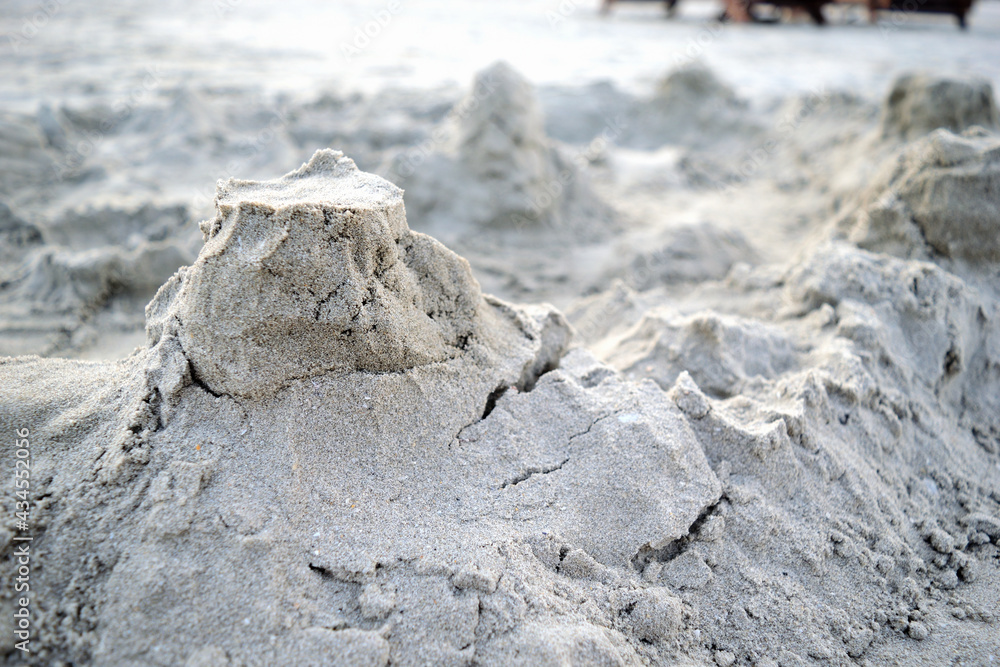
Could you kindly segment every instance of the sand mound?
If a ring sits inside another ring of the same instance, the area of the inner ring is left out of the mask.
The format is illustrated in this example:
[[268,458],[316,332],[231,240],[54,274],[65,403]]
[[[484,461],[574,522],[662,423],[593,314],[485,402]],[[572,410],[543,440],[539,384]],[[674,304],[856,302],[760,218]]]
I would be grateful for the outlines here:
[[592,195],[578,162],[563,154],[545,134],[543,117],[532,85],[503,61],[477,74],[471,93],[455,106],[429,140],[398,155],[388,170],[388,177],[406,190],[407,207],[416,225],[430,229],[473,228],[532,230],[554,228],[593,238],[608,230],[608,209]]
[[[72,209],[52,220],[35,225],[23,221],[5,205],[0,205],[0,232],[5,242],[1,251],[5,260],[0,273],[0,354],[52,354],[84,350],[96,342],[89,324],[96,318],[111,317],[107,323],[114,333],[141,332],[143,321],[137,311],[177,269],[192,260],[186,230],[187,212],[184,206],[161,207],[147,204],[135,209],[112,207]],[[115,357],[126,353],[142,338],[131,335],[124,349],[106,351]]]
[[[878,386],[896,385],[904,396],[928,398],[925,408],[930,414],[943,402],[962,431],[999,434],[1000,346],[996,324],[1000,311],[995,294],[977,287],[930,263],[901,261],[893,258],[854,251],[848,246],[838,244],[819,250],[811,263],[805,263],[789,276],[790,291],[805,310],[828,304],[833,305],[837,336],[852,341],[859,361],[870,364],[873,357],[887,373]],[[995,445],[981,444],[996,452]]]
[[731,87],[719,79],[711,69],[697,64],[674,69],[656,83],[650,95],[637,97],[617,88],[610,82],[597,82],[584,87],[551,86],[540,89],[539,94],[546,113],[546,130],[549,136],[575,144],[604,145],[608,143],[638,150],[654,150],[670,145],[702,149],[735,140],[752,139],[762,128],[750,112],[748,102],[740,98]]
[[894,83],[884,104],[882,120],[882,134],[886,137],[893,136],[913,140],[939,128],[960,132],[975,125],[994,128],[999,122],[991,83],[985,79],[973,78],[964,79],[939,77],[928,74],[918,73],[900,76]]
[[890,166],[862,198],[861,208],[839,223],[849,239],[864,248],[886,252],[903,257],[926,258],[938,257],[976,263],[994,263],[1000,260],[1000,137],[976,131],[962,137],[942,129],[905,148],[895,163]]
[[[653,383],[631,384],[581,350],[565,353],[570,329],[550,307],[519,308],[482,295],[465,262],[430,238],[407,229],[399,189],[358,169],[338,152],[322,151],[299,170],[271,182],[232,181],[220,185],[217,216],[203,225],[207,241],[197,261],[170,279],[148,308],[149,345],[122,362],[101,364],[27,358],[0,360],[0,383],[9,390],[0,407],[0,423],[31,429],[35,527],[34,552],[45,566],[32,573],[38,660],[110,665],[439,664],[542,664],[556,660],[609,664],[665,661],[698,641],[688,606],[660,579],[641,579],[638,572],[674,547],[719,499],[719,485],[685,417]],[[13,526],[5,522],[2,557],[11,558]],[[6,591],[2,618],[13,619]]]
[[644,243],[636,248],[634,255],[624,271],[616,271],[628,276],[631,288],[645,290],[663,284],[683,282],[699,282],[723,279],[736,262],[757,263],[759,256],[744,235],[737,230],[725,229],[710,221],[674,227],[652,240],[644,239]]
[[[728,665],[730,658],[754,664],[800,664],[889,658],[907,663],[909,657],[958,654],[973,662],[996,647],[983,623],[995,623],[995,582],[997,550],[995,518],[1000,512],[998,397],[1000,393],[999,307],[996,298],[933,265],[873,255],[843,243],[819,247],[766,289],[752,273],[730,277],[733,296],[755,292],[763,313],[784,312],[769,323],[710,312],[684,317],[660,310],[647,311],[638,324],[628,326],[644,295],[622,292],[579,310],[580,318],[620,308],[624,322],[595,344],[595,351],[631,376],[655,378],[688,417],[724,487],[722,500],[685,540],[647,559],[643,577],[666,583],[701,620],[702,639]],[[932,646],[919,648],[916,641],[930,637]]]
[[[139,305],[157,290],[161,281],[191,258],[185,251],[172,242],[142,243],[132,250],[112,246],[81,252],[72,251],[62,247],[44,245],[35,247],[10,269],[0,287],[0,354],[50,354],[87,344],[75,335],[89,321],[111,307],[116,300],[137,301],[132,305]],[[133,328],[140,323],[133,314],[128,322],[115,322],[118,327]]]
[[779,328],[758,322],[709,312],[683,317],[665,310],[646,312],[640,321],[620,336],[597,346],[596,351],[608,350],[606,361],[627,375],[651,378],[664,389],[670,389],[682,372],[688,371],[701,389],[716,397],[729,397],[747,389],[750,382],[774,378],[796,366],[793,346],[787,335]]
[[633,96],[620,89],[611,81],[601,81],[582,86],[563,86],[555,85],[539,86],[537,93],[544,112],[546,134],[560,141],[580,145],[585,145],[600,137],[613,139],[637,103]]
[[24,252],[25,248],[42,243],[42,233],[37,227],[25,221],[15,214],[7,204],[0,200],[0,251],[3,255],[3,259],[8,261],[15,260],[17,255]]
[[645,150],[652,150],[668,144],[691,146],[714,144],[737,133],[743,135],[741,141],[751,137],[758,128],[748,117],[748,105],[727,85],[718,79],[712,70],[700,65],[692,65],[672,71],[657,86],[652,97],[639,101],[628,116],[619,144]]
[[183,240],[193,226],[189,227],[190,214],[186,206],[176,204],[161,206],[146,202],[136,207],[104,206],[83,206],[64,211],[55,219],[43,225],[46,241],[51,244],[67,246],[75,250],[82,250],[115,245],[131,249],[149,241]]
[[44,147],[46,140],[43,132],[34,118],[26,115],[0,112],[0,194],[9,197],[22,193],[23,189],[30,186],[38,186],[53,178],[57,163]]

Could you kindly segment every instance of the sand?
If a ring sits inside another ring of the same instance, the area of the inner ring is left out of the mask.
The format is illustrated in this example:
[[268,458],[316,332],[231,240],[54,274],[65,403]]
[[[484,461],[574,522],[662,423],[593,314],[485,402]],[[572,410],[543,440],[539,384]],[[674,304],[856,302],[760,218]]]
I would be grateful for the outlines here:
[[[565,353],[571,332],[562,315],[546,307],[518,308],[481,294],[467,263],[428,237],[407,229],[399,189],[363,172],[340,153],[323,151],[300,169],[272,182],[230,181],[219,187],[218,216],[204,225],[207,241],[197,261],[165,284],[147,310],[148,345],[121,362],[88,364],[32,358],[8,359],[2,364],[5,385],[17,392],[4,405],[4,423],[35,423],[35,476],[44,478],[52,512],[38,554],[47,564],[39,591],[40,659],[136,665],[149,660],[171,664],[324,664],[354,656],[356,664],[464,664],[476,654],[534,664],[562,655],[598,660],[639,657],[622,632],[606,633],[603,625],[624,623],[646,641],[673,642],[683,631],[681,601],[666,588],[639,586],[632,561],[674,543],[719,498],[720,486],[683,415],[654,384],[631,385],[582,350]],[[581,615],[560,589],[566,575],[618,613],[597,607]],[[306,296],[312,263],[314,271],[331,279],[331,294]],[[104,387],[97,396],[83,396],[81,387]],[[81,559],[93,563],[84,574],[76,569]],[[41,393],[31,378],[46,379]]]
[[[1000,662],[1000,191],[996,105],[989,79],[918,71],[884,83],[877,98],[862,86],[792,90],[764,99],[701,63],[683,62],[640,88],[605,82],[537,86],[507,62],[491,65],[461,85],[355,93],[332,89],[301,98],[195,85],[153,90],[122,107],[87,98],[5,111],[0,124],[0,354],[0,428],[28,429],[32,444],[32,665],[509,665],[983,665]],[[15,557],[14,489],[7,481],[0,558]],[[12,637],[16,595],[3,586],[0,635]],[[24,664],[24,656],[4,642],[3,664]],[[0,462],[13,470],[13,449],[4,448]]]
[[[595,195],[586,172],[596,154],[592,151],[578,152],[560,144],[546,135],[544,115],[533,86],[506,63],[500,61],[475,76],[470,92],[453,107],[425,141],[391,157],[379,171],[406,190],[409,215],[417,227],[440,237],[474,261],[496,259],[497,245],[512,246],[507,254],[527,255],[532,247],[547,246],[572,238],[575,245],[602,242],[621,229],[609,207]],[[621,133],[616,125],[608,131]]]

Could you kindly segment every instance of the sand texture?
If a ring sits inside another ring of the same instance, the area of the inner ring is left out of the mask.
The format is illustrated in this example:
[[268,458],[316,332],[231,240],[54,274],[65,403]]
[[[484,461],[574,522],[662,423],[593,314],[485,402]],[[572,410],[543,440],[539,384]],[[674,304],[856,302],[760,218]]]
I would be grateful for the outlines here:
[[[239,664],[321,664],[323,655],[357,655],[358,664],[461,664],[477,651],[504,657],[516,650],[528,665],[552,655],[636,656],[623,634],[606,635],[607,610],[581,615],[558,594],[560,577],[570,576],[585,593],[623,610],[639,637],[671,642],[682,629],[680,600],[663,586],[639,587],[631,573],[634,560],[676,542],[719,497],[720,487],[684,415],[653,384],[631,385],[581,350],[564,357],[570,331],[562,316],[548,307],[517,308],[482,296],[467,264],[435,241],[407,229],[398,188],[358,170],[344,155],[326,150],[284,178],[264,183],[230,182],[220,186],[218,216],[204,225],[208,239],[197,261],[166,283],[148,308],[149,344],[122,362],[97,364],[27,358],[3,362],[3,384],[21,388],[4,406],[4,423],[38,423],[36,469],[59,508],[46,523],[46,601],[43,625],[48,659],[136,665],[149,658],[172,665],[229,655]],[[327,278],[333,294],[310,295],[296,280],[313,272]],[[550,634],[565,634],[564,646],[549,644]],[[550,600],[532,611],[526,600]]]
[[605,237],[614,227],[604,205],[592,195],[585,176],[580,173],[581,162],[546,135],[543,113],[530,82],[502,61],[477,74],[470,92],[451,109],[440,127],[433,131],[428,141],[395,157],[386,175],[407,190],[410,214],[422,224],[434,230],[457,218],[477,227],[479,232],[493,228],[533,231],[557,228],[565,236]]
[[[0,112],[0,355],[0,431],[31,430],[33,654],[27,659],[4,643],[3,665],[197,666],[346,665],[755,665],[1000,665],[1000,138],[991,80],[923,71],[881,81],[877,98],[861,87],[786,91],[774,97],[696,61],[659,73],[643,90],[606,81],[538,86],[503,61],[454,86],[263,97],[257,89],[167,83],[123,109],[95,96]],[[0,559],[9,564],[17,547],[12,478],[6,476]],[[16,597],[0,588],[0,636],[11,637]],[[715,45],[724,51],[744,38],[738,29]],[[76,151],[96,131],[102,134],[87,156]],[[13,470],[14,449],[4,447],[0,467]]]

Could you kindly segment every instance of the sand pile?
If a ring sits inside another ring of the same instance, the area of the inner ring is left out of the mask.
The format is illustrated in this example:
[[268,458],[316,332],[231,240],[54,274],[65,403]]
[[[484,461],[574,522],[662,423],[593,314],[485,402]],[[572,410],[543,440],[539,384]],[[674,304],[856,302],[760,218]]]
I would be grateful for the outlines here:
[[69,247],[75,250],[86,250],[115,245],[130,249],[136,248],[144,243],[171,240],[190,245],[189,236],[196,231],[190,223],[191,214],[186,206],[177,204],[159,205],[146,201],[136,206],[107,205],[99,206],[90,205],[63,210],[59,215],[50,221],[40,223],[47,243]]
[[0,196],[8,199],[11,205],[54,221],[69,209],[129,206],[135,210],[147,203],[159,207],[185,206],[206,214],[211,211],[214,188],[203,184],[224,177],[252,175],[264,166],[279,162],[291,162],[308,153],[298,147],[290,133],[295,123],[284,110],[285,99],[261,99],[261,95],[211,89],[166,86],[153,76],[138,87],[117,95],[98,95],[56,105],[40,103],[33,114],[0,112]]
[[652,237],[642,237],[623,244],[617,254],[631,259],[624,268],[616,267],[614,274],[627,276],[631,287],[640,290],[646,290],[663,284],[717,280],[724,278],[735,264],[742,262],[751,264],[759,261],[759,255],[744,234],[737,230],[724,228],[714,222],[702,222],[676,226]]
[[763,128],[750,109],[748,101],[739,97],[731,86],[720,80],[712,70],[699,63],[674,69],[656,82],[650,94],[643,96],[635,96],[616,87],[612,82],[604,81],[582,87],[552,86],[541,88],[538,93],[545,112],[545,128],[548,135],[573,144],[586,145],[596,140],[636,150],[655,150],[668,145],[702,149],[729,142],[741,143],[754,138]]
[[544,113],[546,134],[559,141],[577,145],[587,145],[597,138],[615,139],[627,123],[626,119],[640,102],[632,95],[620,89],[611,81],[605,80],[582,86],[543,85],[538,87],[537,94]]
[[186,237],[187,209],[177,206],[159,207],[147,204],[135,209],[110,207],[73,209],[55,219],[35,225],[25,222],[5,205],[0,210],[0,233],[5,237],[4,265],[0,272],[0,354],[52,354],[90,348],[109,332],[131,335],[133,342],[122,349],[108,351],[115,357],[140,342],[143,322],[139,309],[156,291],[162,282],[193,257]]
[[749,118],[747,102],[739,98],[729,86],[717,78],[713,71],[699,64],[695,64],[672,71],[658,84],[651,98],[639,101],[629,114],[620,144],[634,148],[649,150],[668,144],[695,146],[717,143],[723,138],[739,134],[742,142],[749,139],[758,128]]
[[913,73],[896,78],[883,107],[881,126],[883,136],[913,140],[941,127],[956,133],[976,125],[994,129],[998,123],[998,116],[991,83],[987,79],[943,77],[925,73]]
[[696,384],[704,391],[715,397],[729,397],[746,391],[753,382],[775,378],[795,366],[794,348],[788,337],[781,329],[756,321],[722,315],[710,311],[682,317],[666,308],[654,308],[644,313],[641,321],[621,337],[598,346],[597,353],[607,348],[607,361],[627,374],[651,378],[668,391],[682,373],[689,371]]
[[[699,619],[702,644],[717,664],[986,664],[996,661],[1000,594],[1000,301],[996,288],[1000,185],[996,177],[997,137],[979,129],[959,135],[941,129],[908,145],[887,161],[859,208],[837,222],[838,240],[820,242],[786,265],[735,266],[725,279],[680,292],[661,282],[643,284],[626,273],[614,288],[580,301],[568,316],[599,357],[635,380],[654,379],[688,416],[723,487],[722,499],[708,516],[725,526],[722,537],[698,524],[686,539],[648,561],[642,576],[667,583]],[[893,254],[875,254],[843,241],[844,235],[867,248]]]
[[452,109],[441,126],[431,133],[430,139],[396,156],[386,175],[406,190],[407,210],[417,226],[443,232],[458,227],[465,231],[491,229],[529,231],[554,228],[561,233],[586,238],[605,235],[611,225],[607,208],[592,194],[582,169],[587,160],[566,154],[545,135],[542,113],[532,85],[506,63],[499,62],[479,73],[469,94]]
[[401,147],[419,145],[428,140],[432,133],[466,91],[452,86],[431,90],[383,89],[369,96],[357,94],[345,94],[339,91],[327,91],[301,105],[291,106],[286,116],[289,134],[299,147],[336,146],[350,154],[359,166],[375,168],[383,161],[386,155],[398,153]]
[[[135,108],[72,178],[50,192],[87,193],[91,206],[36,208],[16,193],[0,211],[0,341],[8,352],[139,349],[120,362],[90,363],[27,357],[0,360],[0,427],[31,429],[36,664],[455,664],[977,665],[1000,661],[1000,296],[997,291],[998,141],[987,121],[993,103],[929,79],[879,108],[847,96],[808,96],[770,109],[776,127],[759,136],[743,103],[708,74],[679,73],[654,105],[602,88],[565,131],[585,143],[611,110],[627,120],[591,167],[593,187],[631,217],[616,245],[587,232],[594,217],[551,217],[537,227],[509,225],[511,212],[566,158],[547,136],[529,85],[498,65],[449,113],[448,96],[393,93],[292,106],[275,124],[260,103],[205,91]],[[239,142],[218,128],[233,124],[272,132],[240,157],[239,174],[283,154],[288,146],[344,136],[373,165],[415,142],[394,164],[412,166],[405,202],[457,242],[476,270],[438,242],[407,227],[402,191],[329,150],[280,180],[224,180],[196,260],[182,211],[143,189],[179,188]],[[60,109],[22,118],[45,155],[58,155],[107,114]],[[500,287],[505,295],[590,294],[565,310],[576,331],[551,306],[515,306],[487,294]],[[552,195],[559,216],[586,200],[588,188]],[[0,557],[10,560],[15,526],[7,508]],[[6,589],[0,631],[9,633],[13,600]],[[139,195],[126,207],[113,194],[128,189]]]
[[36,226],[31,224],[17,216],[6,203],[0,201],[0,241],[0,253],[3,253],[4,269],[9,268],[9,262],[15,260],[19,254],[24,252],[26,248],[42,243],[42,233]]
[[5,112],[0,114],[0,196],[9,197],[20,193],[21,189],[37,186],[51,179],[57,164],[54,158],[45,148],[45,137],[42,129],[34,118],[25,114]]
[[712,512],[725,526],[722,538],[697,532],[649,563],[643,576],[668,583],[699,619],[703,646],[713,647],[723,664],[794,664],[857,659],[935,662],[957,656],[962,664],[978,664],[996,650],[998,559],[1000,555],[1000,404],[1000,304],[993,289],[978,287],[933,265],[870,254],[844,243],[822,246],[777,278],[765,270],[734,273],[727,285],[696,292],[674,305],[694,310],[702,300],[751,304],[752,319],[710,310],[687,315],[647,304],[658,299],[625,289],[594,297],[572,314],[581,331],[601,331],[587,323],[607,319],[620,323],[592,344],[597,354],[634,379],[651,378],[666,389],[690,418],[711,465],[723,483],[723,498]]
[[863,196],[860,207],[846,216],[839,224],[850,240],[862,247],[904,257],[927,259],[939,258],[988,265],[1000,261],[1000,138],[979,128],[957,135],[946,129],[938,129],[928,136],[905,147],[897,158],[888,165]]
[[[797,661],[854,659],[919,651],[929,662],[953,652],[971,664],[995,648],[995,601],[1000,469],[996,467],[996,397],[1000,392],[996,299],[934,267],[876,256],[842,245],[822,248],[787,275],[788,288],[777,288],[775,298],[796,312],[777,327],[707,315],[692,319],[685,338],[648,316],[609,355],[636,377],[651,376],[662,382],[677,373],[675,396],[684,396],[680,406],[696,419],[704,450],[725,485],[718,513],[725,518],[726,539],[706,543],[696,540],[683,555],[668,559],[664,575],[706,622],[701,631],[724,655],[759,664],[793,664]],[[721,397],[740,392],[724,401],[702,395],[692,375]],[[789,353],[789,337],[804,349],[798,356]],[[929,648],[905,644],[932,637]],[[976,587],[981,575],[989,578],[985,588]]]
[[[88,363],[27,357],[0,360],[0,383],[9,389],[0,407],[0,424],[32,430],[35,555],[42,564],[31,579],[40,663],[236,665],[433,664],[611,664],[666,661],[700,642],[692,609],[660,578],[641,579],[638,570],[672,552],[695,524],[717,535],[723,526],[713,514],[721,490],[686,416],[652,383],[630,384],[582,350],[565,352],[570,332],[562,315],[548,307],[516,307],[481,294],[466,262],[435,241],[406,227],[401,190],[358,169],[339,152],[321,151],[299,170],[270,182],[230,181],[219,187],[217,217],[203,224],[206,241],[198,260],[166,282],[147,309],[148,345],[119,363]],[[3,557],[11,557],[13,525],[3,531]],[[6,589],[3,618],[10,620],[11,591]]]

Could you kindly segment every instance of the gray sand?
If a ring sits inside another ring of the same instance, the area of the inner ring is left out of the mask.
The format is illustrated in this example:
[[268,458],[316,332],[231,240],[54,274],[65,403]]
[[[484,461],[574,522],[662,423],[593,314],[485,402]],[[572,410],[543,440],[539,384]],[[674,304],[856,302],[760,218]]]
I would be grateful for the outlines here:
[[[629,385],[582,350],[563,356],[570,332],[562,316],[547,307],[518,308],[482,295],[465,262],[428,237],[407,230],[398,189],[359,171],[342,154],[326,151],[298,171],[268,183],[230,182],[220,187],[218,217],[204,225],[208,239],[199,259],[165,284],[149,308],[149,345],[122,362],[97,364],[27,358],[5,360],[2,381],[18,393],[4,403],[4,423],[33,424],[35,479],[47,479],[46,539],[36,546],[46,567],[38,595],[44,659],[123,664],[326,664],[352,656],[356,664],[461,664],[475,655],[535,664],[563,655],[595,660],[638,659],[639,639],[671,645],[685,636],[681,602],[666,586],[642,583],[632,561],[673,544],[719,498],[720,488],[685,417],[652,383]],[[311,301],[297,281],[314,262],[339,260],[342,266],[322,273],[351,286]]]
[[[841,94],[785,100],[774,116],[753,113],[707,70],[675,72],[650,99],[621,102],[632,128],[587,158],[541,224],[510,226],[487,213],[516,214],[525,194],[546,183],[567,148],[549,137],[531,86],[500,64],[483,73],[505,81],[473,114],[400,106],[435,121],[409,139],[441,137],[405,192],[330,149],[278,180],[222,180],[199,253],[182,210],[156,199],[147,206],[101,203],[25,214],[26,202],[0,209],[0,343],[5,354],[103,353],[104,362],[21,356],[0,358],[0,429],[30,428],[32,442],[34,663],[41,665],[803,665],[984,665],[1000,662],[1000,221],[995,104],[988,86],[965,80],[910,75],[892,87],[881,106]],[[32,183],[74,115],[62,111],[9,123],[0,135],[21,171],[0,171],[5,193]],[[372,109],[319,100],[287,132],[307,137],[326,120]],[[171,108],[177,133],[215,127],[209,112],[184,95]],[[709,110],[664,148],[665,126],[712,101]],[[516,305],[490,294],[558,296],[567,307]],[[10,563],[18,534],[9,511],[0,530],[0,558]],[[400,146],[380,150],[356,137],[375,166],[399,164]],[[438,227],[470,261],[408,225],[404,201],[417,229]],[[12,635],[14,594],[3,587],[0,632]],[[593,110],[584,109],[570,129],[584,135]],[[13,449],[2,449],[1,466],[13,470]],[[24,662],[5,644],[4,665]]]

